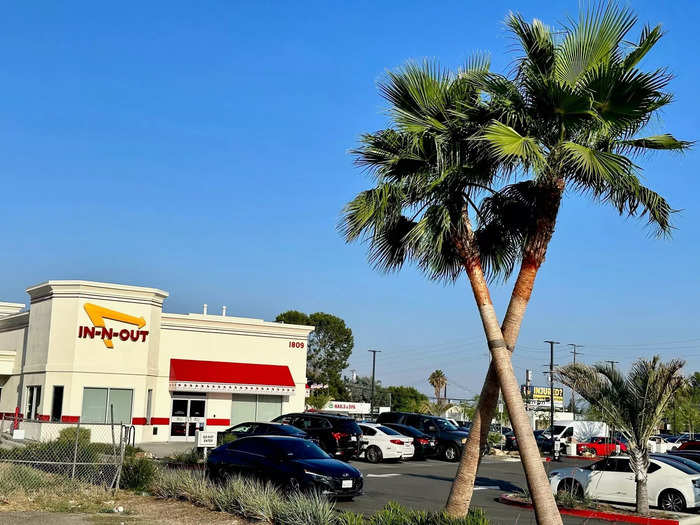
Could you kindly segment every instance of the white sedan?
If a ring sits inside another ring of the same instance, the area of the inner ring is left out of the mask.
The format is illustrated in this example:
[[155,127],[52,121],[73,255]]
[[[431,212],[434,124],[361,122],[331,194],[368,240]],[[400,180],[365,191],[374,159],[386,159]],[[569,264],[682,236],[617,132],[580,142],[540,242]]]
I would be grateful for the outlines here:
[[657,453],[665,453],[670,450],[674,449],[674,443],[671,443],[661,436],[652,436],[649,440],[648,444],[649,450],[653,450]]
[[363,449],[360,455],[365,457],[366,460],[372,463],[377,463],[385,459],[400,459],[413,457],[415,451],[413,443],[413,438],[405,436],[392,429],[382,425],[371,423],[362,423],[359,425],[363,435],[362,439],[363,445]]
[[[554,470],[549,473],[550,485],[554,493],[564,491],[586,496],[592,499],[620,503],[635,503],[636,495],[636,484],[634,475],[630,467],[628,456],[616,456],[607,458],[582,468],[567,468]],[[688,508],[700,508],[700,473],[698,469],[673,459],[673,456],[668,456],[655,454],[650,460],[648,472],[648,493],[650,506],[656,506],[669,511],[682,511]]]

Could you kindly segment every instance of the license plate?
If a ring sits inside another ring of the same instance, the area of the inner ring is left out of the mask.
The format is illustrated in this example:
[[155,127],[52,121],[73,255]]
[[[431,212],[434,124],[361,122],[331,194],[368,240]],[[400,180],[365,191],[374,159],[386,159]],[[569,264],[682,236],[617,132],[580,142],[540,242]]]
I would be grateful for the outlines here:
[[353,481],[351,480],[342,480],[341,488],[352,488],[353,484]]
[[350,439],[350,441],[357,441],[357,437],[355,436],[351,436]]

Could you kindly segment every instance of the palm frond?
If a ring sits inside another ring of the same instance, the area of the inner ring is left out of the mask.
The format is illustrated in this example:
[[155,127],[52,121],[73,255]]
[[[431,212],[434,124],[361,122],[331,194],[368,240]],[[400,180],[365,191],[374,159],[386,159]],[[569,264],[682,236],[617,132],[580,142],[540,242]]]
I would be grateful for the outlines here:
[[575,87],[579,81],[588,71],[600,65],[619,61],[619,46],[627,33],[634,25],[637,19],[630,9],[619,6],[612,1],[606,4],[601,3],[598,8],[582,11],[577,21],[570,20],[564,40],[557,49],[554,71],[556,80]]
[[664,34],[659,24],[653,28],[647,25],[642,30],[638,44],[635,47],[624,59],[623,66],[625,70],[629,70],[637,65],[646,55],[660,39]]
[[620,153],[643,153],[649,150],[685,151],[694,145],[694,142],[675,139],[671,134],[664,134],[625,140],[616,141],[615,146]]
[[555,46],[550,28],[543,24],[540,20],[536,19],[531,23],[527,23],[521,15],[510,12],[506,19],[506,25],[518,40],[524,52],[524,56],[520,61],[519,67],[521,71],[528,69],[533,73],[543,76],[549,76],[555,61]]
[[516,130],[509,126],[498,121],[494,121],[486,127],[478,138],[487,142],[493,154],[500,160],[508,161],[515,158],[523,162],[528,166],[532,166],[541,169],[545,163],[545,155],[535,138],[520,135]]

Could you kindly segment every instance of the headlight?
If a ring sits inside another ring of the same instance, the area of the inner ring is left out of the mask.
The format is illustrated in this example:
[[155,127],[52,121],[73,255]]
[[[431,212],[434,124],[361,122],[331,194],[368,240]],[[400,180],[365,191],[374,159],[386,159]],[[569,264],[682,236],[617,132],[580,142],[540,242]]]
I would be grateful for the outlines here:
[[304,469],[304,473],[310,476],[315,479],[323,480],[327,480],[332,479],[328,476],[324,475],[311,471]]
[[461,441],[462,444],[466,444],[467,440],[467,438],[462,438]]

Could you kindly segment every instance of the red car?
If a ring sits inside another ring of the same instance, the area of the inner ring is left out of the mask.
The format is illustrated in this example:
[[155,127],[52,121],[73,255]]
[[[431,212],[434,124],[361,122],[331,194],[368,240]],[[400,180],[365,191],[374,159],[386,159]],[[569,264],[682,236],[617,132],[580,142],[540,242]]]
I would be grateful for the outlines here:
[[615,447],[619,445],[621,452],[625,452],[627,448],[625,444],[618,440],[605,437],[595,437],[590,439],[590,441],[585,443],[578,443],[576,449],[578,456],[585,452],[591,452],[599,456],[608,456],[613,454],[617,451]]

